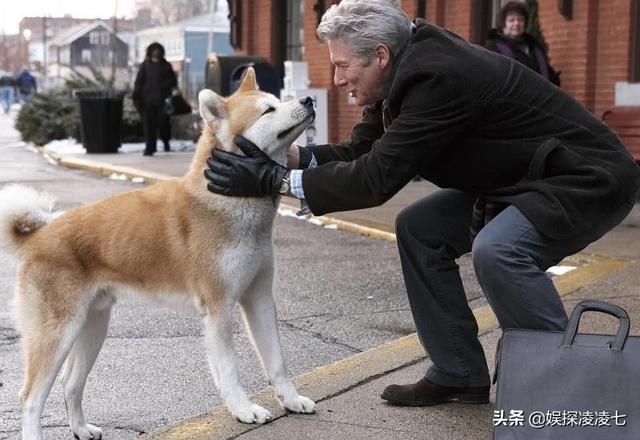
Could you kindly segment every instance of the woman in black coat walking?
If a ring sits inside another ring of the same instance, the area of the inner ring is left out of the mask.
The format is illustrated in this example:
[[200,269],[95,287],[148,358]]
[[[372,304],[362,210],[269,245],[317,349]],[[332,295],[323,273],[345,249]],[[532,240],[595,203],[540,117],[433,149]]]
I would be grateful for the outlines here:
[[170,63],[164,58],[165,52],[164,47],[156,41],[147,47],[145,60],[141,64],[135,82],[133,94],[133,101],[140,114],[144,126],[146,143],[144,155],[149,157],[156,152],[157,134],[159,130],[165,151],[171,151],[169,142],[171,135],[170,117],[164,110],[164,102],[167,97],[171,96],[172,92],[177,86],[177,78]]
[[543,46],[530,34],[525,31],[528,21],[527,10],[523,4],[514,1],[506,4],[502,9],[500,15],[501,28],[492,29],[485,44],[486,48],[518,61],[541,75],[556,85],[560,86],[559,74],[554,71],[549,62],[547,54]]

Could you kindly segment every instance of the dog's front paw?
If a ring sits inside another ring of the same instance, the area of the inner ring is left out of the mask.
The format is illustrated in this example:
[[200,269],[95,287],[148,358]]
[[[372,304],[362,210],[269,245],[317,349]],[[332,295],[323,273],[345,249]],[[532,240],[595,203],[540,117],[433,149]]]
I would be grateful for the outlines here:
[[260,406],[252,403],[249,407],[237,410],[232,412],[233,416],[237,418],[241,422],[250,424],[254,423],[263,424],[271,421],[273,418],[272,414],[267,410]]
[[283,403],[286,409],[292,412],[297,413],[315,413],[315,402],[308,398],[300,395],[297,395],[292,398],[283,400]]
[[103,434],[102,430],[98,427],[90,424],[85,424],[83,425],[77,426],[72,429],[75,438],[81,440],[97,440],[101,439]]

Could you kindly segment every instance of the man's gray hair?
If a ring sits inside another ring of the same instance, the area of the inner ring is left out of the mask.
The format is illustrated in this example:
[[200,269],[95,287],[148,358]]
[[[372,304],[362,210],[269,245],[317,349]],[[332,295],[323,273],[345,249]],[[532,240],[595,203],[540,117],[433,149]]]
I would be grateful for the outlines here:
[[337,5],[332,5],[324,14],[316,32],[318,37],[323,41],[342,39],[350,48],[354,54],[366,61],[370,59],[374,52],[377,45],[382,43],[390,49],[392,58],[396,57],[408,44],[411,37],[411,21],[394,0],[343,0]]

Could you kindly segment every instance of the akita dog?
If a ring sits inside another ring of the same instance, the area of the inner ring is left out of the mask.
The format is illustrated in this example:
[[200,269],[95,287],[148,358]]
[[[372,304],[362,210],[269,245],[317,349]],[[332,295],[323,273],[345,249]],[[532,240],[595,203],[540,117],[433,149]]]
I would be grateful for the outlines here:
[[249,69],[240,87],[232,97],[222,98],[209,89],[199,93],[199,109],[205,125],[189,170],[183,178],[156,184],[147,188],[124,193],[62,213],[53,213],[50,200],[30,188],[12,185],[0,190],[0,237],[20,260],[15,297],[15,318],[22,340],[26,369],[20,396],[23,408],[22,439],[42,440],[41,413],[53,383],[61,368],[65,400],[71,429],[78,439],[101,439],[102,430],[86,422],[82,407],[82,395],[86,380],[105,338],[112,306],[121,294],[136,294],[158,299],[179,297],[193,305],[203,320],[205,341],[210,367],[221,396],[233,416],[244,423],[264,423],[273,418],[269,411],[251,402],[240,384],[232,341],[232,310],[236,303],[240,305],[249,334],[277,396],[288,411],[311,414],[316,409],[313,401],[298,394],[287,372],[281,351],[272,288],[274,272],[272,228],[276,211],[271,198],[240,198],[219,196],[208,191],[204,174],[207,159],[214,148],[241,153],[233,141],[236,135],[244,136],[281,164],[285,165],[287,148],[315,117],[310,98],[281,103],[275,96],[259,91],[253,69]]

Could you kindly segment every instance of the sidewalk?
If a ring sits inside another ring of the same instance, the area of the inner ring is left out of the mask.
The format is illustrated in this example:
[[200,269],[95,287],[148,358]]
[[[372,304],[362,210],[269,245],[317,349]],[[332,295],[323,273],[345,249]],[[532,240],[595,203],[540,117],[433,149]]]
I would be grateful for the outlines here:
[[[251,397],[272,411],[276,419],[272,423],[261,426],[244,425],[235,421],[224,408],[217,408],[208,414],[191,418],[147,437],[161,439],[265,439],[284,440],[311,439],[316,440],[355,439],[491,439],[494,395],[490,405],[471,406],[450,404],[429,408],[400,408],[387,405],[378,396],[387,384],[415,382],[423,374],[429,362],[414,334],[315,370],[296,378],[300,392],[319,402],[317,413],[312,415],[286,415],[267,389]],[[578,269],[553,279],[569,312],[580,299],[597,298],[623,306],[631,317],[631,334],[640,334],[640,292],[637,288],[640,283],[640,210],[637,204],[629,217],[613,231],[573,258],[580,263]],[[159,153],[152,158],[137,154],[79,155],[52,155],[60,164],[109,175],[114,173],[142,177],[147,181],[161,180],[182,175],[188,167],[192,153]],[[335,221],[348,230],[364,233],[380,231],[375,237],[391,240],[395,216],[404,206],[437,189],[432,183],[414,181],[382,207],[332,215],[327,221]],[[481,338],[489,363],[493,366],[495,347],[500,334],[495,318],[487,305],[474,310],[480,329]],[[589,314],[580,331],[615,334],[618,323],[600,314]],[[297,201],[291,199],[282,202],[295,209]]]

